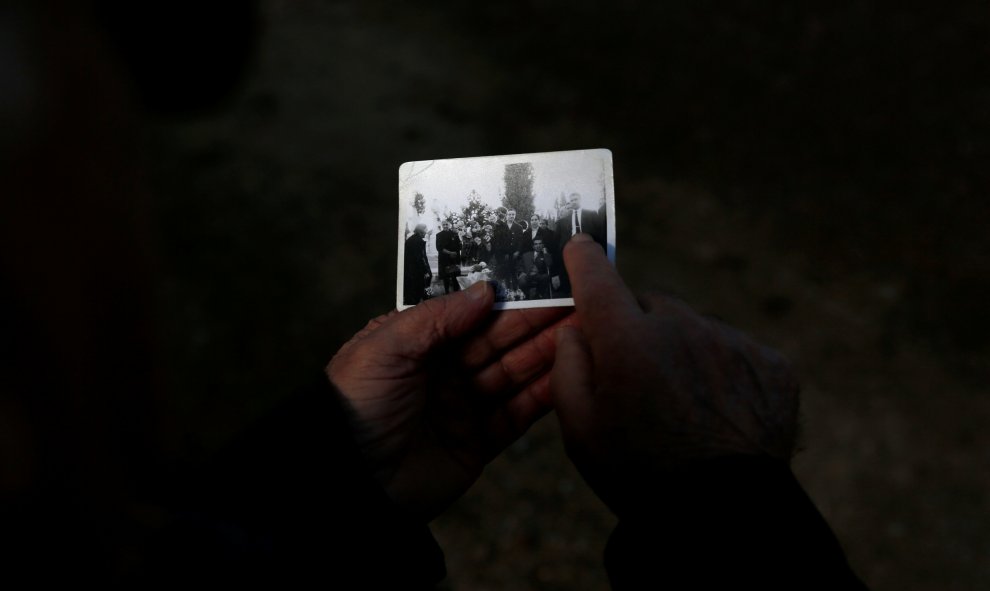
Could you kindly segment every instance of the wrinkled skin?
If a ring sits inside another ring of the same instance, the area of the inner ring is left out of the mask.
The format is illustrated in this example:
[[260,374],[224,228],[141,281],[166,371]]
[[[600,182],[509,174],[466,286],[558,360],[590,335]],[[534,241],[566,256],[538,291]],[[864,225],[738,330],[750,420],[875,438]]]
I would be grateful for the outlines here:
[[567,308],[548,308],[492,312],[494,292],[486,282],[478,282],[469,289],[374,319],[335,354],[325,371],[348,405],[356,441],[376,476],[394,502],[412,514],[431,520],[472,486],[486,464],[550,410],[549,373],[555,354],[554,330],[573,321]]
[[738,454],[765,455],[788,462],[794,450],[798,402],[797,384],[787,363],[778,353],[757,344],[737,330],[700,315],[673,298],[656,296],[636,301],[598,245],[585,234],[569,241],[563,257],[571,278],[579,327],[570,326],[558,330],[556,363],[552,373],[553,399],[569,455],[596,493],[621,517],[636,491],[663,472],[695,460]]
[[785,359],[733,329],[699,314],[673,298],[655,296],[636,301],[591,236],[577,235],[567,245],[563,256],[573,283],[576,312],[570,315],[567,309],[534,309],[492,313],[493,291],[485,284],[374,319],[337,353],[325,370],[349,408],[356,441],[381,485],[400,507],[430,520],[468,489],[490,461],[552,407],[556,409],[569,456],[598,495],[621,517],[638,492],[665,472],[697,460],[728,455],[762,455],[788,462],[795,446],[798,387]]

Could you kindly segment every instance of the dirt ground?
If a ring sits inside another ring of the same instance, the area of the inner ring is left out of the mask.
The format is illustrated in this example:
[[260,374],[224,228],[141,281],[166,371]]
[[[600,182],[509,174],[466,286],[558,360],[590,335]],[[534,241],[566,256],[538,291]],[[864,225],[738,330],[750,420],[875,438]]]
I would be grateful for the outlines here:
[[[875,1],[816,9],[731,2],[712,10],[690,3],[486,3],[467,8],[442,0],[401,7],[387,2],[265,0],[259,7],[259,30],[242,81],[218,108],[193,116],[158,118],[147,138],[159,264],[159,317],[174,414],[196,419],[175,446],[177,456],[211,450],[315,372],[365,320],[394,306],[397,167],[402,161],[606,146],[615,155],[618,269],[637,290],[668,290],[782,350],[796,365],[802,380],[803,440],[794,470],[839,537],[855,569],[872,589],[964,590],[990,587],[990,413],[988,348],[990,285],[987,191],[990,129],[990,17],[976,1],[923,9],[884,9]],[[449,589],[607,589],[600,556],[614,519],[569,465],[552,414],[501,456],[469,493],[432,526],[447,556]]]

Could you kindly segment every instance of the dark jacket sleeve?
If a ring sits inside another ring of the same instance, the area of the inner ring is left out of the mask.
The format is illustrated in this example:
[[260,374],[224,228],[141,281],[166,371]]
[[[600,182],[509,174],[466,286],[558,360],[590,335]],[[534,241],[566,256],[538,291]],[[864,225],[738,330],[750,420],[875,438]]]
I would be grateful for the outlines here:
[[785,463],[762,456],[733,456],[699,462],[668,473],[639,493],[633,506],[624,512],[606,547],[605,562],[613,589],[718,589],[741,588],[770,589],[866,589],[851,570],[835,536]]
[[315,583],[335,589],[395,588],[410,589],[433,588],[445,575],[444,557],[425,523],[402,513],[369,473],[351,437],[343,402],[324,376],[297,393],[218,458],[202,476],[193,480],[179,501],[170,525],[156,542],[157,568],[150,570],[153,579],[166,580],[260,583]]

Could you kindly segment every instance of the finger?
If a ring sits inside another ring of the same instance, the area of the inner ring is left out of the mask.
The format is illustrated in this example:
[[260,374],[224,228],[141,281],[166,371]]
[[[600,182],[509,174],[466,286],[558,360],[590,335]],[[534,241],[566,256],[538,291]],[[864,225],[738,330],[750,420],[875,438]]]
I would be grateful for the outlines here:
[[690,309],[682,299],[670,294],[647,293],[645,294],[638,294],[636,298],[643,312],[648,314],[660,312],[673,309],[679,310]]
[[627,327],[641,316],[641,310],[633,295],[626,286],[600,246],[587,234],[576,234],[566,245],[564,251],[564,261],[570,278],[576,310],[581,319],[582,327],[589,339],[593,344],[598,336],[605,334],[614,334],[617,328]]
[[538,420],[547,414],[552,408],[549,396],[549,375],[547,374],[531,384],[500,406],[487,422],[486,429],[490,448],[487,452],[493,457],[517,440],[521,436]]
[[591,354],[580,330],[572,326],[565,326],[556,331],[556,350],[555,361],[550,376],[550,396],[566,435],[571,430],[589,422],[592,416],[593,370]]
[[477,282],[468,289],[438,298],[428,300],[394,316],[388,324],[375,331],[375,338],[382,338],[382,343],[391,352],[417,359],[423,357],[438,346],[464,335],[481,324],[486,317],[490,314],[494,299],[494,292],[487,282]]
[[556,308],[535,308],[505,311],[496,315],[492,323],[466,345],[462,358],[465,367],[472,370],[482,368],[494,360],[505,351],[520,342],[544,329],[573,311],[565,306]]
[[486,396],[515,394],[539,376],[548,372],[553,365],[556,352],[555,333],[558,328],[576,324],[578,318],[571,314],[510,350],[475,375],[473,381],[476,391]]
[[382,326],[385,325],[389,318],[390,318],[399,312],[393,309],[385,314],[380,315],[368,321],[368,324],[352,337],[351,342],[355,342],[367,337]]
[[346,353],[356,347],[359,343],[373,334],[377,329],[386,324],[389,318],[398,313],[396,309],[369,320],[367,324],[340,348],[335,358],[342,353]]
[[552,408],[553,403],[550,386],[550,380],[551,376],[549,372],[542,375],[526,387],[521,394],[523,394],[545,407]]
[[660,307],[661,296],[654,293],[648,293],[646,294],[637,294],[636,297],[638,303],[643,312],[648,314]]

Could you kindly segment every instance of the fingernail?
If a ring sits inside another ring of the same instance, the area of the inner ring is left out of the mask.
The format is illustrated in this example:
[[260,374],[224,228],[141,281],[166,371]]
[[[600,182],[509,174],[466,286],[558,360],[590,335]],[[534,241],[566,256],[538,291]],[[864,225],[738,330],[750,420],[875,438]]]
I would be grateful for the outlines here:
[[589,242],[593,241],[592,235],[585,233],[577,233],[570,239],[575,242]]
[[483,281],[478,281],[469,287],[465,292],[468,297],[474,300],[479,300],[484,299],[487,295],[487,282]]

